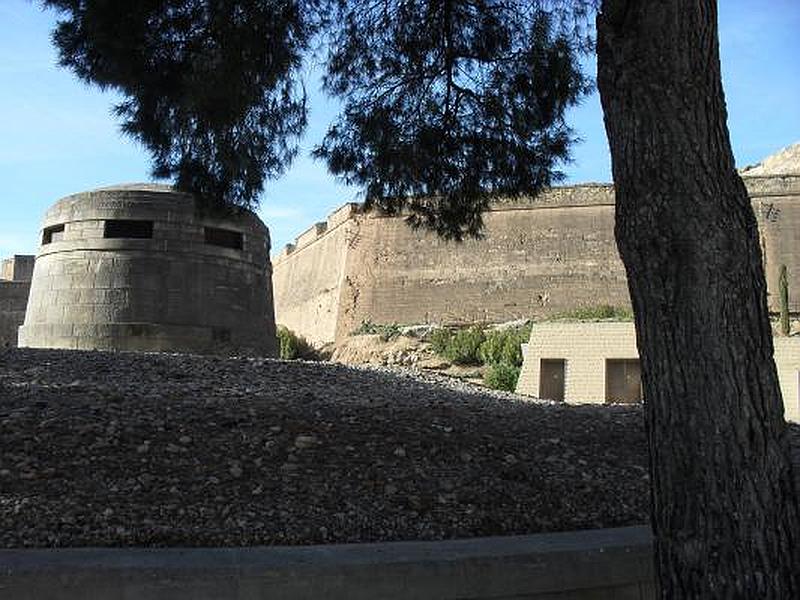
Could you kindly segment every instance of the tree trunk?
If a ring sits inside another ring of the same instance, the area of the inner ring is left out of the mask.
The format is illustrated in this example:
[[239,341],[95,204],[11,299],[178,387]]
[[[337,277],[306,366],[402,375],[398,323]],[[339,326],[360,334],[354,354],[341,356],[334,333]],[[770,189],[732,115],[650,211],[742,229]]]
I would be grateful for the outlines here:
[[652,524],[656,541],[656,565],[662,599],[800,599],[800,530],[787,431],[775,366],[756,220],[744,186],[735,169],[728,133],[719,62],[716,1],[712,0],[603,0],[598,20],[598,80],[611,152],[616,195],[616,240],[628,277],[641,359],[652,488]]

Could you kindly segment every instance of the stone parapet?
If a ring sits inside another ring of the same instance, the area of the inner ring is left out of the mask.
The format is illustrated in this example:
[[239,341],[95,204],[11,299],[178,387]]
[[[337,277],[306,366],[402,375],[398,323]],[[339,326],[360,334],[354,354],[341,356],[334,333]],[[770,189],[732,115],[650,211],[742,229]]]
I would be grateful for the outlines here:
[[[408,228],[402,215],[390,216],[349,203],[304,233],[274,260],[277,321],[318,343],[332,342],[356,329],[362,321],[409,324],[459,324],[508,321],[521,318],[546,317],[576,308],[604,304],[629,307],[627,280],[614,241],[614,189],[610,184],[587,184],[552,188],[533,198],[495,199],[484,216],[485,238],[456,244],[440,240],[432,233]],[[790,281],[790,311],[800,312],[800,286],[800,208],[800,176],[794,175],[744,176],[758,222],[771,310],[778,310],[775,291],[780,265],[787,265]]]
[[326,221],[316,223],[296,237],[293,243],[287,244],[281,250],[278,255],[274,257],[273,264],[277,264],[282,262],[294,252],[309,246],[321,239],[334,232],[338,227],[347,223],[352,219],[363,212],[362,206],[356,203],[346,203],[328,215]]
[[770,196],[790,196],[800,200],[800,176],[796,175],[746,176],[742,177],[751,199]]

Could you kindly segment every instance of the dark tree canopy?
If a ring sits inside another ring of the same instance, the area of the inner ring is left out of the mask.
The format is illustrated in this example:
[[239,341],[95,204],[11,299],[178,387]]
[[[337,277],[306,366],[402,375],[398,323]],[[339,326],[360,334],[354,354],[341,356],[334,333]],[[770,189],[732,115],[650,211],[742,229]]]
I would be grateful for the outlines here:
[[326,90],[344,100],[344,110],[314,154],[325,159],[331,172],[364,189],[367,203],[392,213],[408,207],[412,225],[425,225],[445,237],[458,238],[480,234],[482,215],[492,195],[535,194],[562,177],[557,165],[567,160],[574,137],[564,119],[565,110],[590,89],[579,63],[580,53],[588,47],[577,21],[561,19],[541,7],[546,3],[524,0],[346,0],[339,3],[327,61]]
[[280,175],[296,153],[296,143],[306,124],[305,94],[297,82],[297,72],[312,29],[297,0],[139,0],[132,2],[113,0],[43,0],[44,5],[61,10],[62,17],[53,36],[62,65],[73,70],[84,81],[121,92],[124,98],[114,111],[123,119],[122,130],[150,150],[155,178],[174,178],[178,188],[193,191],[206,203],[255,206],[265,179]]
[[177,186],[215,204],[255,206],[265,180],[279,176],[293,158],[306,123],[306,106],[297,71],[321,23],[329,24],[323,39],[327,53],[326,90],[344,101],[344,110],[315,152],[335,174],[364,188],[366,202],[391,212],[409,207],[411,224],[428,226],[446,237],[478,236],[491,195],[534,194],[563,177],[557,166],[568,159],[574,136],[564,120],[565,109],[578,102],[591,86],[579,63],[580,53],[589,48],[581,26],[589,0],[571,0],[568,13],[555,9],[561,2],[538,0],[141,0],[42,0],[44,5],[60,10],[63,17],[53,35],[62,62],[84,81],[121,92],[124,99],[116,108],[124,132],[142,143],[151,152],[154,177],[175,179]]

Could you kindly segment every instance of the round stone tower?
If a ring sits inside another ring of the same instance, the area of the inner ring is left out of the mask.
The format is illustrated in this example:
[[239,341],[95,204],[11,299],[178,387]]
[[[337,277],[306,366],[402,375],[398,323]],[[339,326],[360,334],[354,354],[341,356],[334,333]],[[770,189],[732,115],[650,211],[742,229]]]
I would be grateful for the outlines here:
[[105,188],[69,196],[56,203],[45,215],[40,248],[35,264],[24,324],[19,328],[19,345],[27,347],[202,352],[240,352],[271,356],[277,355],[269,251],[269,231],[258,217],[247,210],[219,216],[199,212],[191,196],[162,185],[139,184]]

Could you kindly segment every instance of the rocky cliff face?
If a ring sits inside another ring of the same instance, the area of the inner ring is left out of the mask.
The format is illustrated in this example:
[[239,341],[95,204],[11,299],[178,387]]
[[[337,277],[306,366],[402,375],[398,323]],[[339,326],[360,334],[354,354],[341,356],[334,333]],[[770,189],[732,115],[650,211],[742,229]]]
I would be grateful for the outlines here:
[[800,142],[789,146],[766,158],[756,165],[748,166],[744,167],[739,173],[743,176],[795,175],[800,175]]

